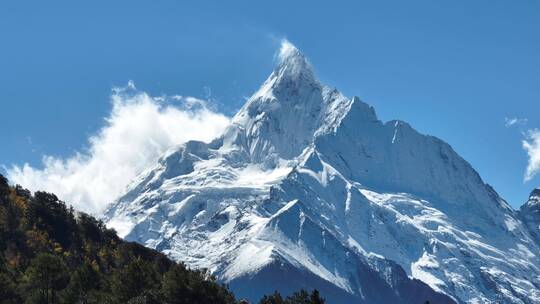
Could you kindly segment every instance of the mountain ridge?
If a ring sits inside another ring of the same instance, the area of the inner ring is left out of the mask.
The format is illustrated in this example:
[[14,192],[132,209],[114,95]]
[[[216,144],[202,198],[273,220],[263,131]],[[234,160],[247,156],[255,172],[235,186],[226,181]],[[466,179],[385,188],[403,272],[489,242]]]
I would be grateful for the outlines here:
[[[349,98],[319,82],[306,58],[291,43],[284,43],[280,52],[278,65],[256,93],[246,102],[222,136],[209,143],[189,142],[167,153],[158,164],[135,181],[125,195],[112,204],[104,215],[109,225],[125,228],[123,236],[159,250],[196,268],[207,268],[231,286],[250,286],[239,293],[261,289],[248,283],[263,280],[278,280],[280,268],[271,265],[283,265],[282,271],[294,273],[299,278],[304,272],[326,283],[316,288],[328,289],[329,301],[346,303],[338,296],[344,292],[358,303],[415,302],[399,292],[399,283],[415,285],[411,290],[446,303],[494,303],[501,300],[510,303],[528,303],[540,300],[539,246],[528,226],[522,223],[521,214],[511,208],[450,145],[435,137],[421,134],[403,121],[380,122],[373,108],[356,97]],[[380,299],[368,291],[378,279],[390,298]],[[290,278],[302,287],[303,280]]]

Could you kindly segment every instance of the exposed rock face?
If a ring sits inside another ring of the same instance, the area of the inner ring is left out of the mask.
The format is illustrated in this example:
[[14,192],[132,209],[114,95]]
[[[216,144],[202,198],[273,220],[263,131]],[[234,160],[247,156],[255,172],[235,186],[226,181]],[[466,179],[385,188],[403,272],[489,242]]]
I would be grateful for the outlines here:
[[540,245],[540,188],[535,188],[531,193],[528,200],[525,204],[521,206],[520,211],[520,216],[523,222],[525,223],[531,234]]

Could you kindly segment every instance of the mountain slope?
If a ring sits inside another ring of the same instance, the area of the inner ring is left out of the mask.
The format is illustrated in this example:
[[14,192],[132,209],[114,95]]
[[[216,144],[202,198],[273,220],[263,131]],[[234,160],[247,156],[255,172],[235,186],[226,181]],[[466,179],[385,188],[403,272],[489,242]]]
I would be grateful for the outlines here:
[[536,241],[540,244],[540,188],[535,188],[531,193],[528,200],[525,204],[521,206],[519,213],[522,220],[526,225],[529,230],[530,234],[534,237]]
[[538,257],[540,249],[516,212],[447,144],[436,138],[420,134],[402,121],[380,122],[373,108],[356,98],[349,98],[319,82],[306,58],[292,45],[285,43],[280,51],[279,64],[262,86],[241,109],[223,135],[210,143],[189,142],[168,152],[157,165],[140,176],[123,196],[106,211],[105,219],[127,239],[139,242],[195,267],[207,268],[241,295],[254,296],[254,292],[264,291],[264,282],[276,282],[287,274],[285,289],[313,285],[326,291],[331,303],[347,303],[353,300],[359,303],[418,303],[427,299],[439,303],[531,303],[540,301]]
[[106,228],[103,223],[84,213],[75,214],[74,210],[68,207],[53,194],[42,192],[31,193],[19,186],[10,187],[4,177],[0,174],[0,303],[156,303],[218,303],[229,304],[238,303],[233,294],[225,287],[217,283],[204,272],[187,269],[183,264],[177,264],[161,253],[138,244],[126,242],[120,239],[113,230]]

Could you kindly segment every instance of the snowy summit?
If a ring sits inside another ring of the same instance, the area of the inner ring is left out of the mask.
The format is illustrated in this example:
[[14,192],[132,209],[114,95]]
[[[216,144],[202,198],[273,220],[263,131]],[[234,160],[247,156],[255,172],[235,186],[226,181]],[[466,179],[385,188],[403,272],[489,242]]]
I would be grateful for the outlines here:
[[485,184],[478,173],[446,143],[437,138],[421,134],[403,121],[381,122],[372,107],[355,97],[349,98],[319,82],[308,60],[290,42],[284,41],[278,56],[277,67],[237,114],[222,135],[209,143],[191,141],[167,152],[154,167],[150,168],[133,182],[126,193],[109,207],[105,215],[107,224],[117,229],[122,237],[161,251],[193,268],[207,268],[241,297],[256,299],[277,289],[284,293],[301,288],[317,288],[332,303],[441,303],[540,303],[540,239],[537,235],[539,220],[527,206],[538,208],[538,201],[531,201],[518,212],[512,209],[489,185]]

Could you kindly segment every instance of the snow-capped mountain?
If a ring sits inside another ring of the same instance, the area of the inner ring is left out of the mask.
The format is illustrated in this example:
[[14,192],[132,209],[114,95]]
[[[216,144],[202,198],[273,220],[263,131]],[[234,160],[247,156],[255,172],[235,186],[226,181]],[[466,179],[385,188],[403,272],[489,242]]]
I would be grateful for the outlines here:
[[540,188],[535,188],[531,193],[528,200],[520,209],[520,216],[522,220],[528,228],[531,234],[536,240],[540,245]]
[[[537,240],[521,219],[526,211],[516,212],[488,185],[484,183],[478,173],[447,144],[439,139],[421,134],[403,121],[380,122],[374,109],[356,97],[348,98],[318,81],[309,62],[294,46],[284,42],[279,55],[279,63],[270,76],[237,114],[222,136],[209,143],[192,141],[171,150],[132,184],[125,195],[112,204],[105,214],[105,220],[125,238],[162,251],[194,268],[207,268],[242,297],[257,298],[276,289],[287,292],[304,287],[317,288],[333,303],[442,303],[540,303],[540,249]],[[528,222],[535,220],[538,228],[538,212]]]

